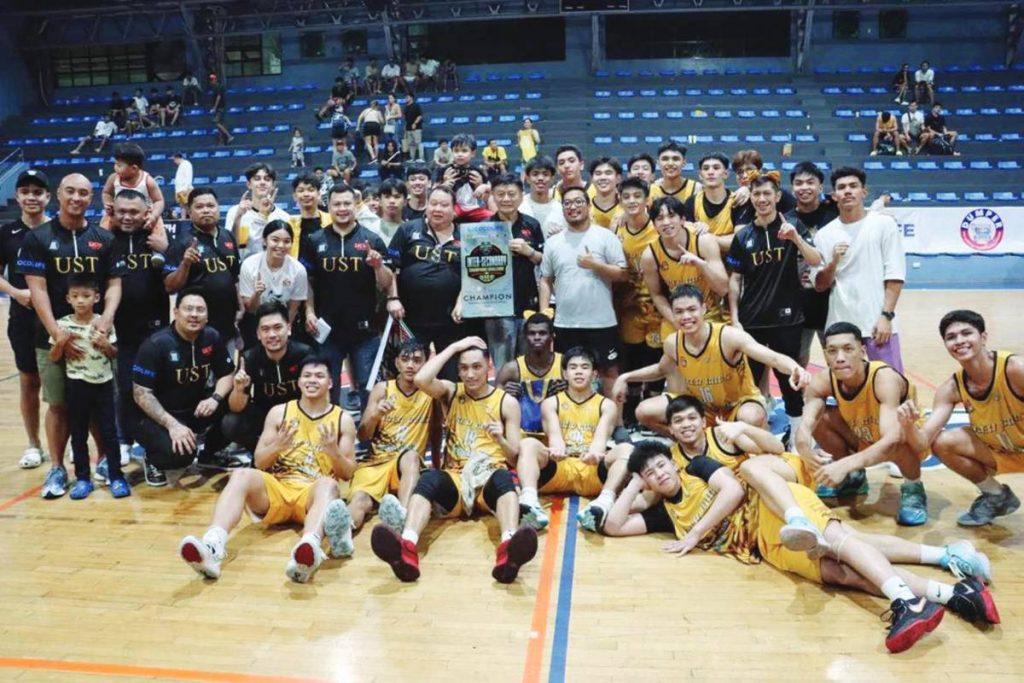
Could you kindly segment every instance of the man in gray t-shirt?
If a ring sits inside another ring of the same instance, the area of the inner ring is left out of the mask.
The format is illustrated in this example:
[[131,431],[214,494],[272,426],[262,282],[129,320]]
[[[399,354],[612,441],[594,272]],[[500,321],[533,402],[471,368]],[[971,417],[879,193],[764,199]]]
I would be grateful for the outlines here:
[[626,282],[629,275],[621,243],[611,231],[591,223],[589,207],[590,200],[583,187],[570,187],[562,191],[562,209],[568,228],[547,240],[540,268],[539,302],[541,311],[549,307],[553,293],[557,303],[555,318],[555,348],[561,353],[575,346],[583,346],[595,351],[607,395],[618,374],[619,343],[617,321],[612,301],[612,282]]

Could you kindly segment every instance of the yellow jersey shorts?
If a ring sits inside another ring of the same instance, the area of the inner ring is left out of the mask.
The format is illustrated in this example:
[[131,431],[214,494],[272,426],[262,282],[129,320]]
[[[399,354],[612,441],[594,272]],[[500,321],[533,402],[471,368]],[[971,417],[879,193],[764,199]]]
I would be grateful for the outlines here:
[[1001,449],[992,448],[990,445],[989,450],[996,465],[996,474],[1008,474],[1024,472],[1024,453],[1015,453]]
[[[762,499],[759,503],[759,518],[757,538],[758,547],[762,557],[767,563],[780,570],[798,575],[813,582],[822,583],[820,560],[811,560],[806,552],[789,550],[781,543],[781,530],[785,523],[784,519],[773,513]],[[812,490],[798,484],[788,483],[800,509],[806,516],[820,531],[824,531],[829,522],[838,518],[815,494]]]
[[591,498],[595,497],[601,492],[607,472],[603,465],[584,463],[579,457],[570,456],[558,461],[551,461],[545,471],[554,463],[554,472],[550,479],[539,488],[539,493],[547,494],[558,493],[574,493],[580,496]]
[[356,493],[361,491],[369,496],[378,503],[388,493],[397,494],[400,481],[399,470],[399,457],[391,460],[371,465],[358,465],[349,484],[349,488],[346,500],[351,502]]
[[259,471],[262,476],[269,503],[268,511],[261,517],[251,512],[254,518],[266,525],[273,525],[294,522],[300,524],[304,523],[307,510],[315,483],[307,480],[282,480],[264,471]]

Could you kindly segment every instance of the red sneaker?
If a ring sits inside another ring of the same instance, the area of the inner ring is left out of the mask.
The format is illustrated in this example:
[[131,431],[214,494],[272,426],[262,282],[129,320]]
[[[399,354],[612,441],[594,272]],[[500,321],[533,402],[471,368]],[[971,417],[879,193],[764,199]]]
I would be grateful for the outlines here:
[[532,527],[524,526],[518,529],[510,539],[501,543],[498,547],[496,555],[496,564],[492,571],[492,577],[498,582],[507,584],[512,582],[516,579],[520,567],[530,561],[535,556],[537,549],[537,533]]
[[409,541],[404,539],[392,529],[380,523],[373,528],[371,536],[371,548],[378,558],[388,563],[397,578],[404,582],[412,582],[417,580],[421,574],[418,565],[418,554],[416,545]]
[[945,610],[941,605],[927,601],[925,598],[919,598],[912,602],[908,602],[902,598],[892,601],[890,609],[887,614],[891,625],[886,640],[886,645],[890,652],[896,653],[905,651],[915,644],[919,639],[936,628],[942,620]]

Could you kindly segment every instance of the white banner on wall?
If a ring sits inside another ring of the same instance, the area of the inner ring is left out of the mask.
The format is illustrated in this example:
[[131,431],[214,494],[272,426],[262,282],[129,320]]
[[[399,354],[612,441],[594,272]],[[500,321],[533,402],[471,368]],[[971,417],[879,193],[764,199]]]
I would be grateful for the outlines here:
[[998,255],[1013,254],[1024,255],[1024,206],[1005,206],[991,207],[981,206],[977,207],[890,207],[885,211],[895,217],[903,231],[905,251],[909,254],[947,254],[964,255],[975,254]]

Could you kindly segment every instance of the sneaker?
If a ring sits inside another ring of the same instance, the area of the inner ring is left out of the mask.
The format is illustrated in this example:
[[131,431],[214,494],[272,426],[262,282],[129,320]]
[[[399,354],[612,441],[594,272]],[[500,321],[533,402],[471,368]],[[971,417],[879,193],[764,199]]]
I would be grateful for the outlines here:
[[151,487],[162,487],[168,485],[168,480],[164,471],[151,464],[144,458],[143,463],[144,477],[147,484]]
[[141,461],[144,460],[146,454],[145,450],[138,442],[134,442],[131,447],[130,452],[130,457],[135,460]]
[[896,156],[902,156],[903,154],[904,153],[900,150],[897,150],[896,152]]
[[403,582],[411,582],[417,580],[421,574],[418,565],[418,554],[416,545],[400,536],[400,535],[384,524],[376,524],[373,529],[371,535],[371,548],[377,557],[389,564],[396,577]]
[[68,477],[66,469],[61,466],[54,466],[47,474],[42,487],[41,494],[42,498],[47,499],[54,499],[65,495],[67,491]]
[[94,487],[90,479],[77,479],[71,488],[69,496],[72,500],[81,500],[86,498],[94,491]]
[[1001,494],[989,494],[983,493],[974,500],[969,510],[961,515],[956,521],[960,526],[983,526],[991,523],[995,517],[1012,513],[1020,507],[1020,501],[1008,486],[1003,484]]
[[577,513],[577,521],[583,529],[593,532],[598,532],[603,528],[606,512],[603,507],[599,506],[595,502],[591,502],[584,509]]
[[987,583],[991,583],[992,579],[990,559],[985,554],[978,551],[969,541],[959,540],[945,546],[946,554],[940,561],[940,566],[950,571],[958,578],[978,578]]
[[858,496],[867,494],[869,490],[869,486],[866,475],[866,470],[862,469],[858,469],[850,473],[838,487],[818,486],[815,493],[821,498],[832,498]]
[[521,523],[538,531],[545,529],[549,523],[549,517],[545,512],[541,506],[521,503],[519,507],[520,511]]
[[215,549],[194,536],[187,536],[179,543],[179,554],[187,564],[204,578],[219,579],[221,572],[221,559]]
[[109,467],[106,458],[102,458],[98,463],[93,477],[95,481],[101,485],[107,485],[109,481]]
[[204,455],[196,460],[196,466],[202,469],[214,469],[219,470],[234,469],[248,467],[249,461],[245,454],[229,453],[221,451],[208,456]]
[[811,559],[817,559],[822,557],[832,548],[821,532],[809,519],[802,517],[796,519],[791,523],[784,525],[780,531],[781,542],[789,550],[806,552]]
[[330,556],[335,558],[340,557],[351,557],[354,552],[354,547],[352,533],[352,518],[346,504],[343,500],[336,499],[330,502],[325,511],[323,519],[324,531],[330,546]]
[[311,579],[322,563],[325,556],[319,544],[314,536],[308,536],[302,538],[296,546],[292,549],[291,556],[286,566],[286,575],[292,580],[298,583],[306,583]]
[[386,525],[396,533],[400,535],[404,528],[407,511],[396,496],[387,493],[382,499],[378,511],[378,515],[382,523]]
[[873,156],[877,156],[878,152],[877,150],[873,150],[870,152],[870,156],[875,157]]
[[632,436],[630,430],[623,426],[616,426],[611,437],[611,441],[615,444],[632,443]]
[[902,472],[897,464],[893,462],[888,462],[888,471],[890,477],[902,479],[903,477]]
[[120,446],[120,463],[122,467],[126,466],[130,463],[131,455],[131,445],[123,442]]
[[917,526],[922,525],[928,521],[927,502],[927,497],[922,481],[915,482],[903,482],[900,487],[900,505],[896,520],[899,525],[906,526]]
[[537,535],[536,530],[528,526],[521,526],[510,539],[501,543],[498,547],[496,554],[496,562],[492,572],[492,577],[500,583],[508,584],[513,582],[516,578],[520,567],[530,561],[535,556],[537,549]]
[[40,447],[29,446],[24,450],[21,458],[17,465],[22,469],[33,469],[40,466],[47,457]]
[[129,497],[131,494],[131,488],[124,477],[119,477],[109,482],[109,488],[111,496],[116,499],[120,498]]
[[1000,617],[992,596],[990,592],[984,584],[972,578],[963,578],[954,587],[954,594],[946,606],[950,611],[970,622],[982,621],[988,624],[1000,624]]
[[936,628],[943,618],[945,610],[942,605],[930,602],[924,598],[919,598],[912,602],[901,599],[892,600],[890,609],[883,615],[883,619],[891,623],[885,642],[887,649],[894,653],[902,652],[910,648],[922,637]]

